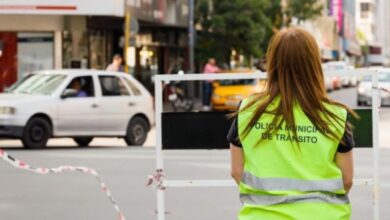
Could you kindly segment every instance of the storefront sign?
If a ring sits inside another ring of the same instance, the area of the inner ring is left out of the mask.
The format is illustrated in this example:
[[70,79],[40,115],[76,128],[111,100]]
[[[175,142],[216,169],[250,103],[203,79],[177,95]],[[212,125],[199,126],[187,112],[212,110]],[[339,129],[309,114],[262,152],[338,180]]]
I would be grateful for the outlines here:
[[2,40],[0,40],[0,57],[2,57],[3,53],[4,44]]
[[66,15],[96,15],[119,16],[124,16],[124,0],[58,0],[37,0],[33,1],[29,0],[0,0],[0,14],[43,14]]
[[330,0],[329,9],[329,13],[336,19],[337,23],[337,28],[340,33],[343,27],[343,1],[341,0]]

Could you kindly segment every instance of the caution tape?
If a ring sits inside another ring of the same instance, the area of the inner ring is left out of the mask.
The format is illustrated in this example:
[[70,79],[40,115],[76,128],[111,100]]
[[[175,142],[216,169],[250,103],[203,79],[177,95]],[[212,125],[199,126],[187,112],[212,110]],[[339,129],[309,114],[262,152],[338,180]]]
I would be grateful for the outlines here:
[[166,186],[164,182],[165,177],[164,173],[162,169],[157,169],[154,175],[149,175],[147,181],[146,186],[150,186],[154,185],[154,188],[161,190],[165,190],[166,188]]
[[49,168],[33,167],[11,156],[6,152],[0,149],[0,158],[7,162],[13,166],[19,169],[25,170],[39,174],[45,175],[46,174],[55,174],[67,172],[79,172],[91,175],[95,177],[98,181],[102,190],[103,190],[109,199],[118,215],[118,220],[126,220],[118,205],[107,186],[102,180],[96,170],[91,168],[78,166],[78,167],[71,166],[65,165],[67,166],[61,166],[54,168]]

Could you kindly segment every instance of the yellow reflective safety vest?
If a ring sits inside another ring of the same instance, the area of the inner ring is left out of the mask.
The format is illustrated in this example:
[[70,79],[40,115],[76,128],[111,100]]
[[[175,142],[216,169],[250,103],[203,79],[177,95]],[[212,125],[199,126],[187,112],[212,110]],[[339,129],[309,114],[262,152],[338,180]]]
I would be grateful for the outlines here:
[[[346,220],[350,219],[351,208],[350,203],[343,186],[341,170],[335,165],[335,156],[339,142],[326,137],[315,127],[303,112],[297,103],[293,109],[296,124],[295,128],[283,124],[279,126],[272,124],[273,114],[265,112],[244,138],[242,134],[253,113],[253,108],[242,111],[238,114],[238,130],[244,153],[244,170],[239,187],[240,193],[240,199],[243,205],[239,214],[239,220]],[[330,105],[325,105],[328,109],[344,119],[343,125],[331,126],[341,139],[344,132],[347,113],[345,109]],[[266,109],[271,110],[279,104],[281,98],[276,98]],[[271,135],[263,135],[268,128],[276,132]],[[243,100],[240,109],[248,103],[248,98]],[[296,130],[298,136],[293,136],[292,129]]]

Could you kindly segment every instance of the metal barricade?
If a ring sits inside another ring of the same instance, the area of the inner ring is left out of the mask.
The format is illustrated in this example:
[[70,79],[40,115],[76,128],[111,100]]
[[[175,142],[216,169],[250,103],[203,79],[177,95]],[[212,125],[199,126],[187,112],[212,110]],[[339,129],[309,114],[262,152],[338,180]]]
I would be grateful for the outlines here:
[[[373,159],[373,177],[366,179],[354,179],[354,185],[359,186],[372,186],[373,192],[373,220],[379,220],[379,193],[380,189],[379,178],[379,116],[380,98],[378,80],[378,70],[358,70],[329,71],[325,73],[326,76],[356,76],[361,77],[371,75],[372,83],[372,137]],[[262,72],[256,73],[245,73],[233,74],[229,73],[207,74],[164,75],[155,75],[155,108],[156,130],[156,146],[155,150],[156,156],[156,163],[157,177],[160,177],[160,173],[164,171],[163,142],[162,118],[163,108],[163,104],[162,83],[168,81],[195,81],[214,80],[237,79],[266,79],[266,73]],[[157,190],[157,220],[165,220],[165,187],[171,188],[178,187],[216,187],[237,186],[233,180],[164,180],[164,187],[160,186]],[[390,72],[390,70],[381,70],[381,72]]]

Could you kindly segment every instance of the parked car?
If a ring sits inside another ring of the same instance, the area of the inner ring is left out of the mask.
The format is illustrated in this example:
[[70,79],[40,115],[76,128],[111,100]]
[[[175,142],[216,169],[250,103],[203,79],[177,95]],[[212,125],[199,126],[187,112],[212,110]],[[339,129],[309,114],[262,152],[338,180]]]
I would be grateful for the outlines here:
[[332,77],[328,76],[325,76],[325,87],[328,92],[332,91],[333,89],[334,91],[334,83]]
[[[341,61],[333,61],[329,62],[322,64],[322,66],[325,72],[328,71],[342,70],[346,70],[347,69],[347,65],[345,62]],[[346,85],[349,85],[349,77],[343,76],[333,76],[329,78],[332,80],[333,86],[333,90],[336,90],[341,88]]]
[[336,90],[340,89],[342,87],[341,78],[338,76],[333,76],[331,77],[333,85],[333,89]]
[[[358,95],[358,99],[357,104],[360,106],[368,105],[372,105],[372,85],[371,76],[365,76],[359,84],[357,91]],[[379,85],[381,101],[381,105],[390,105],[390,73],[384,73],[379,72]]]
[[122,137],[128,145],[142,145],[145,141],[149,130],[154,123],[152,98],[150,94],[141,84],[128,74],[93,70],[75,70],[53,70],[33,72],[10,88],[8,92],[0,95],[0,137],[20,139],[26,148],[40,148],[45,147],[49,138],[56,137],[71,137],[79,146],[87,146],[94,137]]
[[[349,85],[347,86],[351,86],[354,87],[358,85],[359,81],[359,77],[357,76],[350,76],[349,79]],[[355,68],[354,66],[350,65],[348,65],[347,68],[349,70],[354,70]]]
[[[236,110],[241,100],[254,93],[263,91],[265,87],[265,81],[257,79],[242,79],[232,80],[223,80],[217,81],[213,83],[214,88],[213,93],[211,99],[212,109],[222,111],[232,111]],[[232,73],[237,73],[238,71],[233,70]],[[243,70],[239,72],[244,72]],[[250,72],[249,70],[245,72]]]

